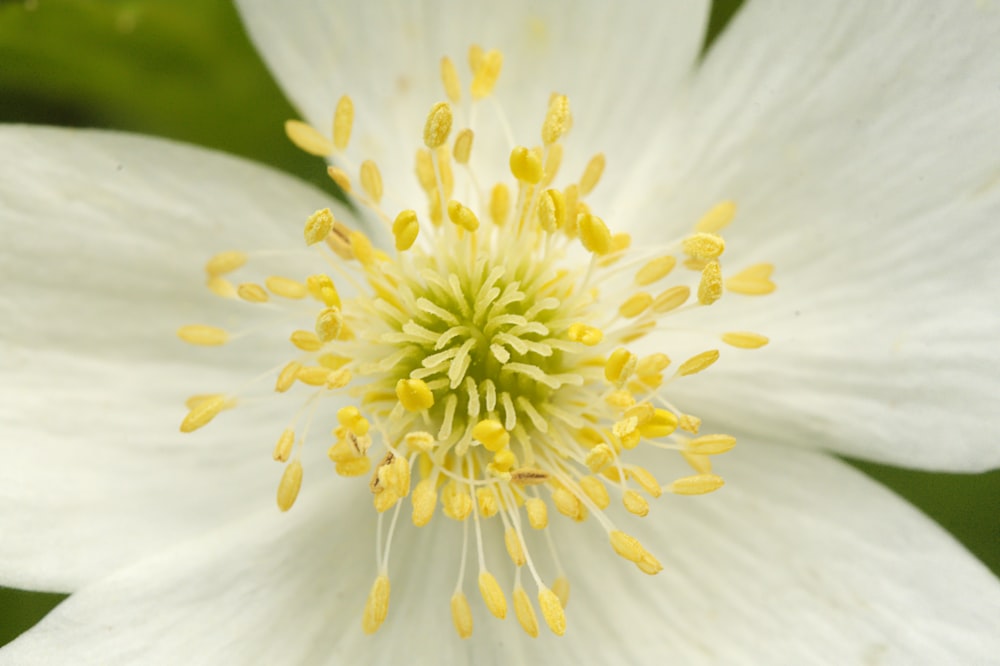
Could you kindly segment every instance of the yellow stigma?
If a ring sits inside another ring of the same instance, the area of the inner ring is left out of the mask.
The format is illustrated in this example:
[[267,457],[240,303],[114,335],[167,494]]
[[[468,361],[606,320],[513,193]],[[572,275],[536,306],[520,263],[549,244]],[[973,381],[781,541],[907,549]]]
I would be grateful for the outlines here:
[[[375,579],[361,613],[362,630],[374,634],[389,617],[390,575],[415,576],[438,564],[416,552],[391,553],[394,530],[429,527],[460,559],[453,588],[426,588],[427,603],[450,615],[459,640],[473,635],[475,614],[506,618],[509,604],[526,634],[537,637],[541,620],[556,636],[566,633],[569,584],[559,560],[593,544],[576,545],[547,532],[551,522],[596,524],[607,536],[608,567],[625,566],[612,552],[650,576],[664,567],[629,531],[657,509],[656,497],[710,493],[724,486],[711,461],[735,447],[736,439],[676,407],[692,375],[706,372],[725,355],[750,353],[770,343],[763,333],[685,321],[691,310],[722,312],[730,300],[771,293],[773,266],[767,263],[732,265],[722,232],[735,218],[736,204],[721,200],[698,221],[657,213],[655,236],[642,237],[638,221],[618,218],[590,197],[610,167],[600,146],[569,147],[576,113],[567,96],[556,92],[535,112],[539,121],[528,136],[511,136],[502,108],[513,86],[499,85],[504,55],[473,45],[464,81],[451,57],[443,57],[434,84],[440,99],[414,128],[407,152],[388,156],[410,169],[415,187],[398,190],[366,151],[396,145],[368,132],[380,123],[364,123],[365,110],[344,94],[334,106],[329,136],[304,122],[289,120],[284,129],[298,148],[331,161],[324,168],[352,205],[303,210],[299,247],[216,251],[204,267],[206,288],[226,302],[218,323],[177,324],[183,342],[204,347],[249,345],[262,359],[239,391],[195,394],[178,415],[183,433],[195,432],[232,408],[238,414],[270,398],[291,405],[287,420],[260,438],[283,470],[275,474],[277,511],[294,511],[304,482],[332,473],[367,486],[371,502],[351,504],[377,521]],[[664,467],[637,464],[638,448],[660,455]],[[693,338],[705,340],[693,356],[682,351]],[[229,315],[229,308],[245,308],[252,321]],[[318,445],[328,456],[320,465],[311,454]],[[352,141],[356,113],[365,131]]]

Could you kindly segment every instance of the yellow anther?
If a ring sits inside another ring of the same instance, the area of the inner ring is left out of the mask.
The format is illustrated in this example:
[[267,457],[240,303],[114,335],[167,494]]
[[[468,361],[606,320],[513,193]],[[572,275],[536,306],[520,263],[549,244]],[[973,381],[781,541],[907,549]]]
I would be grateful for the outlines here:
[[676,259],[672,256],[664,256],[652,260],[646,263],[635,275],[635,281],[637,285],[644,286],[654,283],[663,278],[671,272],[676,264]]
[[427,193],[432,192],[436,187],[436,177],[433,162],[432,154],[429,150],[423,149],[418,149],[415,160],[415,172],[422,189]]
[[435,149],[444,144],[448,137],[452,128],[453,118],[451,108],[448,102],[438,102],[431,109],[426,118],[423,135],[424,142],[425,146],[431,149]]
[[665,437],[671,434],[676,430],[677,424],[677,417],[671,412],[664,409],[656,408],[652,417],[638,428],[641,436],[649,439]]
[[568,339],[575,342],[579,342],[587,346],[594,346],[600,343],[603,339],[603,332],[599,329],[587,325],[582,323],[574,323],[568,328],[567,333]]
[[570,587],[569,580],[565,577],[561,576],[554,581],[551,589],[553,590],[559,599],[560,603],[563,608],[567,607],[570,594]]
[[441,496],[441,501],[444,514],[450,518],[460,522],[465,520],[471,514],[473,507],[473,502],[466,485],[452,481],[445,486]]
[[714,206],[699,220],[695,226],[695,231],[713,233],[717,232],[729,225],[735,216],[736,210],[735,202],[729,201],[722,201]]
[[559,512],[568,517],[578,522],[583,520],[586,516],[585,508],[580,500],[574,494],[563,488],[556,488],[552,493],[552,497],[553,503]]
[[443,223],[444,219],[443,207],[439,191],[436,188],[428,193],[428,200],[429,216],[432,222],[435,226],[439,226]]
[[413,506],[412,520],[415,526],[420,527],[425,526],[430,520],[433,515],[437,501],[437,497],[436,484],[434,478],[425,478],[419,482],[414,489],[411,501]]
[[398,251],[404,251],[409,249],[415,241],[419,232],[419,224],[416,212],[412,210],[404,210],[398,214],[393,223],[392,228],[392,232],[395,238],[395,246]]
[[287,120],[284,125],[285,133],[295,146],[309,154],[321,157],[326,157],[332,154],[335,150],[334,144],[317,130],[306,123],[296,120]]
[[704,494],[715,491],[723,486],[724,482],[722,478],[713,474],[701,474],[682,478],[676,480],[668,486],[667,490],[672,493],[683,495],[697,495]]
[[236,251],[225,251],[215,255],[206,263],[205,268],[206,273],[211,276],[218,276],[230,273],[240,268],[246,264],[248,257],[244,252]]
[[538,221],[542,229],[548,233],[552,233],[563,226],[566,213],[565,208],[565,199],[561,191],[553,189],[549,189],[542,193],[539,199],[537,210],[537,215]]
[[351,371],[346,368],[339,369],[328,372],[324,384],[327,389],[338,389],[347,386],[353,378]]
[[584,476],[579,481],[580,487],[590,500],[600,509],[604,509],[608,507],[610,503],[610,498],[607,490],[603,483],[595,477],[591,476]]
[[563,148],[562,144],[553,144],[547,147],[541,184],[543,186],[549,185],[555,178],[560,168],[563,156]]
[[643,292],[639,292],[630,297],[622,303],[619,309],[619,313],[622,317],[629,318],[634,318],[640,315],[653,304],[654,299],[649,293]]
[[636,466],[628,469],[628,476],[633,479],[648,493],[653,497],[659,497],[663,491],[658,481],[649,471],[644,468]]
[[300,461],[297,459],[289,463],[285,468],[278,487],[277,494],[277,502],[279,509],[283,512],[288,511],[294,504],[300,491],[303,473],[303,469]]
[[636,368],[636,373],[640,375],[649,375],[661,372],[670,364],[671,360],[667,355],[660,353],[653,353],[640,360]]
[[476,490],[476,497],[477,503],[481,517],[486,518],[491,517],[497,513],[499,509],[495,491],[490,487],[482,486]]
[[635,368],[636,364],[636,357],[625,348],[617,348],[609,357],[605,365],[604,370],[605,378],[613,384],[618,385],[625,381]]
[[489,205],[490,216],[493,223],[498,226],[503,226],[506,221],[510,211],[510,192],[506,185],[499,183],[492,188]]
[[638,492],[632,490],[624,491],[622,499],[625,508],[631,513],[640,517],[645,517],[649,511],[649,506],[647,500],[641,496]]
[[472,430],[472,436],[483,444],[484,447],[491,452],[495,453],[506,447],[510,440],[510,435],[501,423],[496,420],[490,419],[481,421],[474,426]]
[[478,230],[479,225],[479,220],[473,211],[459,202],[451,199],[447,204],[447,211],[449,219],[456,225],[465,229],[470,232]]
[[770,264],[763,263],[754,265],[725,280],[725,286],[727,290],[744,295],[764,295],[773,292],[777,286],[769,279],[775,267]]
[[635,538],[616,530],[609,533],[610,541],[613,548],[618,555],[634,563],[645,573],[652,575],[662,570],[662,566]]
[[331,234],[325,239],[328,246],[336,255],[346,261],[354,260],[355,256],[350,239],[351,231],[347,226],[340,222],[335,220]]
[[474,44],[470,46],[468,53],[468,62],[470,70],[473,74],[482,67],[485,57],[485,51],[479,44]]
[[366,235],[359,231],[351,231],[348,236],[349,243],[354,256],[363,266],[368,267],[372,265],[376,259],[376,255],[371,242]]
[[368,434],[370,424],[357,407],[353,406],[347,406],[338,410],[337,417],[339,423],[350,430],[354,435],[361,436]]
[[606,441],[602,434],[590,427],[585,427],[578,430],[576,434],[579,442],[587,449],[600,445]]
[[290,335],[290,340],[295,347],[303,351],[310,352],[318,351],[322,346],[323,343],[317,335],[311,331],[297,330]]
[[548,522],[547,504],[541,498],[530,498],[525,501],[525,508],[527,513],[529,525],[534,529],[538,530],[547,528]]
[[473,619],[469,603],[465,594],[461,592],[455,592],[451,598],[450,604],[453,622],[459,637],[463,639],[469,638],[473,632]]
[[263,303],[269,301],[269,296],[263,287],[254,283],[241,283],[237,289],[237,294],[242,300],[253,303]]
[[731,346],[744,349],[757,349],[766,345],[770,341],[767,337],[756,333],[739,331],[741,332],[727,332],[721,336],[722,341]]
[[518,585],[514,590],[513,595],[513,602],[516,616],[523,630],[530,636],[534,638],[538,636],[538,625],[536,616],[532,605],[530,599],[522,586]]
[[455,140],[453,150],[453,156],[456,163],[464,165],[468,163],[473,145],[474,137],[474,132],[470,129],[466,128],[459,132]]
[[[608,404],[619,411],[626,410],[635,404],[635,398],[627,389],[619,389],[609,394],[605,399]],[[629,375],[635,369],[628,369]],[[607,377],[607,368],[606,375]]]
[[222,411],[229,406],[229,402],[225,396],[221,395],[214,395],[205,399],[192,406],[189,412],[183,420],[180,427],[180,431],[186,433],[192,432],[206,425]]
[[299,282],[289,278],[278,276],[270,276],[265,279],[265,287],[272,293],[283,298],[295,300],[304,298],[308,293],[306,286]]
[[511,173],[517,180],[534,185],[539,183],[543,174],[543,168],[541,160],[536,153],[523,146],[517,146],[512,151],[510,155],[509,164]]
[[685,431],[693,434],[697,434],[701,425],[701,419],[695,416],[686,414],[679,417],[679,427]]
[[[632,239],[630,234],[623,232],[612,234],[609,255],[616,255],[625,251],[631,246]],[[617,261],[618,257],[607,257],[604,264],[609,264]]]
[[339,151],[345,150],[348,146],[352,130],[354,118],[354,107],[352,99],[348,96],[344,94],[339,100],[336,106],[333,121],[333,141],[335,148]]
[[410,490],[411,474],[409,461],[405,457],[397,456],[392,462],[391,467],[392,475],[390,489],[400,497],[404,497],[408,495]]
[[297,380],[305,384],[312,386],[325,386],[330,373],[328,368],[317,366],[301,366],[296,375]]
[[514,470],[511,474],[511,482],[523,486],[539,485],[545,483],[549,480],[549,474],[543,470],[532,467],[524,467]]
[[735,446],[736,442],[735,437],[724,434],[713,434],[699,437],[689,441],[686,446],[688,451],[695,454],[710,455],[718,455],[729,451]]
[[546,588],[542,588],[538,595],[539,605],[544,619],[550,630],[556,635],[561,636],[565,633],[566,626],[566,622],[564,610],[559,598],[551,589]]
[[437,154],[438,168],[442,191],[444,192],[445,198],[449,198],[453,192],[454,188],[454,175],[451,163],[451,154],[446,146],[440,146],[436,152]]
[[523,566],[526,561],[522,541],[517,531],[512,527],[508,527],[505,532],[505,544],[508,554],[515,566]]
[[361,164],[360,171],[360,181],[363,190],[371,201],[376,205],[380,203],[383,193],[383,186],[381,174],[375,162],[371,160],[366,160]]
[[387,615],[390,598],[390,583],[388,577],[383,574],[377,577],[370,591],[363,614],[362,627],[365,633],[370,635],[376,632],[384,621]]
[[328,275],[318,274],[307,277],[306,287],[312,297],[322,302],[329,307],[341,307],[341,301],[338,293],[334,285]]
[[700,232],[687,237],[683,242],[683,249],[685,253],[698,260],[708,260],[717,258],[724,252],[725,246],[723,238],[715,234]]
[[690,298],[690,288],[686,286],[676,286],[667,289],[657,296],[654,300],[652,307],[653,312],[660,314],[666,313],[679,307],[685,303]]
[[187,325],[179,328],[177,332],[178,337],[183,341],[192,344],[202,346],[217,346],[225,344],[229,339],[229,335],[227,331],[221,328],[204,325]]
[[558,94],[551,97],[541,133],[543,143],[547,146],[556,142],[568,131],[571,125],[571,118],[568,97]]
[[624,418],[634,418],[638,427],[651,421],[656,415],[656,409],[650,403],[640,403],[628,409],[625,413]]
[[294,444],[295,439],[294,430],[290,428],[283,431],[276,444],[273,453],[273,460],[281,462],[287,462]]
[[328,342],[337,339],[343,327],[344,321],[342,314],[339,308],[333,307],[323,309],[317,317],[315,324],[315,328],[316,334],[321,341]]
[[489,50],[479,59],[478,66],[473,69],[473,78],[470,87],[473,99],[481,99],[490,95],[497,82],[502,68],[503,60],[502,53],[497,50]]
[[336,185],[345,193],[351,193],[352,187],[350,177],[343,169],[333,166],[327,166],[327,174]]
[[597,445],[589,451],[585,459],[585,464],[592,472],[596,473],[600,472],[606,467],[612,463],[614,459],[614,454],[611,448],[606,444],[602,443]]
[[441,59],[440,66],[440,73],[444,90],[447,96],[452,103],[458,103],[461,98],[461,87],[457,70],[453,61],[446,56]]
[[219,297],[232,299],[236,297],[236,291],[235,287],[231,282],[220,276],[210,276],[205,284],[209,290]]
[[275,391],[280,392],[285,392],[290,389],[296,380],[299,372],[302,368],[300,363],[293,361],[287,364],[281,371],[276,381]]
[[404,442],[411,451],[416,451],[426,453],[430,452],[433,448],[435,443],[434,437],[429,433],[421,431],[407,433],[404,438]]
[[612,239],[610,231],[602,219],[588,213],[580,213],[577,218],[578,231],[582,243],[587,250],[597,255],[604,255],[610,252],[612,245]]
[[721,267],[717,261],[710,261],[703,269],[698,291],[698,300],[703,305],[710,305],[717,301],[722,295],[723,280],[721,274]]
[[345,477],[354,477],[367,475],[371,467],[371,459],[366,456],[345,461],[336,462],[335,469],[336,473]]
[[484,601],[487,607],[494,616],[500,619],[504,619],[506,615],[507,605],[506,599],[498,583],[493,575],[486,571],[482,571],[479,576],[478,581],[479,588]]
[[633,449],[639,445],[642,436],[641,433],[638,429],[626,430],[619,438],[621,448],[629,450]]
[[708,350],[692,357],[685,361],[677,370],[677,374],[681,376],[686,376],[695,374],[704,370],[709,367],[717,361],[720,355],[719,350]]
[[325,208],[315,212],[308,218],[304,227],[304,237],[307,245],[312,245],[324,240],[333,228],[335,220],[329,208]]
[[596,187],[603,173],[606,163],[606,159],[603,153],[598,153],[590,159],[579,182],[579,191],[581,197],[586,196]]

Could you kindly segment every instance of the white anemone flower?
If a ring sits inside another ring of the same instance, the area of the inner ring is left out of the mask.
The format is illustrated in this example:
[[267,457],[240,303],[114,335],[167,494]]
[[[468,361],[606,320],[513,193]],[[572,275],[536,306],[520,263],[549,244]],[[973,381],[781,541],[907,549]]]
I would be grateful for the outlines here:
[[280,173],[206,150],[117,133],[14,127],[0,130],[3,302],[0,583],[73,594],[38,625],[0,652],[0,663],[485,663],[994,663],[1000,653],[1000,584],[938,526],[833,454],[933,470],[978,471],[998,465],[1000,280],[992,262],[1000,203],[999,14],[986,3],[750,2],[700,62],[707,10],[704,2],[304,2],[239,4],[252,39],[305,118],[286,127],[298,146],[330,157],[332,178],[351,187],[352,208]]

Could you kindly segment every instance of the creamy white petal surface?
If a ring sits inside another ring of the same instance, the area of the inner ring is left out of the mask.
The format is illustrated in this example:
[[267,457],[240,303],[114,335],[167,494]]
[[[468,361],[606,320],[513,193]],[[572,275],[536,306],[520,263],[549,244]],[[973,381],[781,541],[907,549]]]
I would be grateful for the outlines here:
[[4,238],[0,246],[1,370],[0,417],[7,446],[0,472],[0,575],[4,584],[66,591],[147,554],[260,507],[272,505],[276,472],[270,459],[271,438],[279,435],[291,407],[276,400],[255,409],[220,416],[220,427],[184,437],[178,431],[187,395],[230,390],[281,360],[274,343],[288,348],[286,340],[256,342],[251,349],[194,349],[179,342],[174,331],[187,323],[248,322],[246,304],[233,305],[210,295],[204,284],[203,263],[216,251],[237,248],[301,248],[301,222],[315,207],[330,203],[324,195],[285,175],[219,154],[158,140],[84,131],[5,126],[0,132],[0,198],[4,203]]
[[526,639],[512,617],[501,623],[489,618],[477,595],[470,594],[476,624],[472,641],[457,641],[448,614],[459,525],[440,517],[422,531],[403,524],[398,533],[389,618],[378,637],[361,634],[359,612],[372,578],[372,562],[359,552],[375,538],[363,494],[324,491],[308,494],[289,516],[254,516],[243,523],[165,553],[81,590],[39,625],[0,654],[0,663],[193,663],[530,663],[820,663],[934,664],[990,662],[1000,650],[1000,584],[927,518],[859,473],[819,453],[750,444],[727,459],[728,488],[708,498],[668,498],[635,533],[660,555],[667,569],[659,576],[649,579],[612,555],[597,524],[570,525],[561,517],[554,533],[561,546],[578,548],[566,563],[574,582],[566,638]]
[[1000,132],[995,131],[1000,105],[995,64],[1000,56],[1000,12],[984,3],[788,3],[751,1],[720,38],[694,80],[690,101],[671,110],[646,172],[658,175],[657,187],[639,179],[621,197],[630,224],[647,220],[642,237],[657,233],[666,218],[683,225],[720,199],[734,198],[740,209],[735,223],[726,230],[728,274],[756,262],[773,261],[778,290],[768,298],[727,297],[729,303],[705,313],[705,326],[758,330],[774,340],[767,350],[729,354],[695,386],[685,387],[683,404],[735,430],[785,444],[816,446],[903,466],[973,471],[1000,465],[1000,448],[994,438],[1000,416],[995,397],[1000,391],[1000,273],[995,270],[994,248],[1000,240]]
[[[423,203],[424,197],[413,175],[414,152],[422,146],[421,133],[429,107],[445,98],[439,72],[442,55],[452,57],[466,85],[470,78],[466,55],[471,44],[500,49],[506,57],[495,95],[511,124],[514,142],[535,145],[550,93],[567,94],[575,111],[573,137],[568,143],[564,169],[579,173],[593,152],[606,151],[609,162],[620,167],[639,153],[690,72],[701,45],[708,4],[702,0],[679,2],[618,1],[613,8],[600,1],[515,2],[491,3],[434,0],[415,2],[293,2],[277,13],[267,1],[247,0],[238,3],[253,41],[285,91],[309,121],[322,131],[329,131],[334,105],[343,93],[355,98],[357,160],[375,158],[383,172],[387,197],[402,209]],[[491,100],[480,108],[475,152],[490,151],[496,170],[480,169],[484,184],[505,176],[510,143],[499,133]],[[619,170],[607,174],[597,194],[612,192],[629,173]]]

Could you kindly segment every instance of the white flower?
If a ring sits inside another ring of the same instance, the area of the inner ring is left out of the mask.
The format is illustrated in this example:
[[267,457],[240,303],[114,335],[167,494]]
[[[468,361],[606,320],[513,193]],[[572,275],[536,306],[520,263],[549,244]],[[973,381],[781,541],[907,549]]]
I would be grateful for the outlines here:
[[[463,57],[471,43],[500,49],[505,58],[495,91],[514,138],[506,138],[489,99],[482,103],[473,154],[481,184],[504,178],[511,142],[533,143],[553,90],[567,95],[574,113],[561,173],[579,174],[594,151],[605,151],[608,165],[588,204],[615,229],[631,232],[639,256],[684,235],[718,201],[736,200],[740,213],[726,233],[725,268],[773,262],[781,287],[766,299],[732,295],[675,321],[690,330],[653,333],[646,351],[701,350],[721,332],[747,329],[767,333],[772,343],[759,351],[732,350],[707,372],[685,378],[664,395],[741,443],[716,464],[728,486],[707,498],[662,498],[645,521],[615,515],[665,566],[660,576],[646,577],[615,556],[598,524],[554,520],[548,529],[574,587],[563,637],[528,638],[512,619],[494,621],[473,597],[474,635],[460,641],[448,613],[462,552],[461,528],[440,516],[421,530],[401,523],[392,540],[390,609],[376,636],[362,633],[362,609],[380,565],[368,560],[372,543],[387,541],[364,483],[333,476],[320,440],[300,448],[306,480],[291,512],[275,510],[272,443],[301,404],[283,396],[242,404],[193,436],[176,433],[182,397],[209,386],[242,395],[261,372],[269,383],[289,357],[287,341],[274,338],[204,350],[174,344],[178,325],[219,323],[238,331],[251,312],[265,334],[301,327],[301,313],[214,297],[201,284],[205,258],[230,249],[264,250],[247,264],[262,275],[312,272],[299,235],[306,215],[329,206],[337,219],[366,230],[390,253],[392,238],[315,190],[266,169],[187,146],[108,133],[13,127],[0,130],[0,205],[3,211],[0,421],[5,439],[0,479],[0,583],[75,593],[38,626],[0,652],[0,663],[869,663],[984,663],[1000,655],[1000,585],[931,521],[829,455],[843,453],[905,466],[975,471],[1000,464],[994,396],[1000,384],[1000,279],[991,262],[1000,202],[999,99],[995,72],[1000,16],[986,4],[749,3],[702,63],[696,61],[707,12],[701,3],[299,3],[283,6],[247,0],[240,9],[263,55],[313,126],[324,128],[340,95],[351,94],[358,118],[348,154],[376,160],[387,210],[428,209],[412,168],[428,109],[443,97],[438,59]],[[446,224],[447,246],[424,223],[419,241],[447,256],[469,238]],[[502,530],[490,525],[485,557],[502,562]],[[371,415],[374,427],[394,435],[404,413]],[[595,400],[580,408],[600,420],[610,407]],[[298,483],[285,482],[283,508],[291,506]],[[624,296],[597,299],[612,314]],[[327,437],[327,400],[315,426]],[[657,473],[663,453],[642,458]],[[465,588],[474,589],[474,550]],[[325,320],[319,337],[339,338]],[[359,359],[373,349],[355,342]]]

